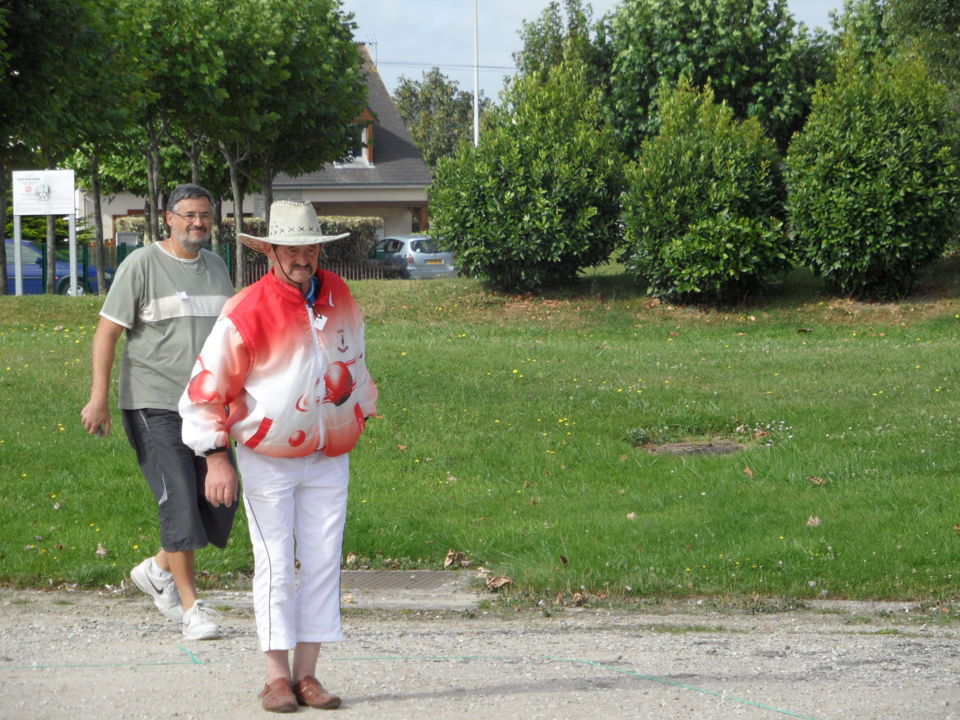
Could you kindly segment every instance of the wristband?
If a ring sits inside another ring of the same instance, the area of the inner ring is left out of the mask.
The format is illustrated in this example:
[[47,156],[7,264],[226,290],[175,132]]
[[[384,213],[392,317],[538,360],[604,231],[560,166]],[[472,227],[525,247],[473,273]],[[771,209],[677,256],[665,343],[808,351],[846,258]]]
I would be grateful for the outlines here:
[[206,451],[202,454],[206,457],[208,457],[214,454],[221,453],[226,453],[228,449],[225,445],[220,447],[216,447]]

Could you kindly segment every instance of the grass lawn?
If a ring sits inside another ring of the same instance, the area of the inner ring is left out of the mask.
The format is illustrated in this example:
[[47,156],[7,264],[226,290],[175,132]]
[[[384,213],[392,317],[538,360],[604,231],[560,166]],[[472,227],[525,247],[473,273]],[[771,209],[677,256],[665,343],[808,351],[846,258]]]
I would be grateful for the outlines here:
[[[956,384],[960,314],[956,262],[947,261],[931,274],[919,294],[901,303],[864,304],[819,294],[817,283],[798,271],[768,298],[725,311],[670,306],[648,299],[617,275],[593,274],[568,291],[544,297],[491,295],[470,280],[357,282],[351,285],[367,316],[368,364],[381,389],[380,412],[353,453],[350,509],[344,548],[352,566],[441,568],[449,550],[461,551],[472,564],[513,579],[508,591],[531,599],[579,593],[618,599],[670,596],[917,599],[949,603],[960,598],[960,393]],[[78,418],[89,388],[89,353],[99,298],[0,297],[0,488],[0,582],[16,584],[118,584],[133,565],[157,548],[154,504],[115,417],[115,434],[98,440],[83,433]],[[204,550],[197,561],[211,584],[229,584],[251,572],[249,543],[242,515],[228,551]],[[737,441],[744,449],[730,455],[680,455],[655,452],[664,442],[718,440]]]

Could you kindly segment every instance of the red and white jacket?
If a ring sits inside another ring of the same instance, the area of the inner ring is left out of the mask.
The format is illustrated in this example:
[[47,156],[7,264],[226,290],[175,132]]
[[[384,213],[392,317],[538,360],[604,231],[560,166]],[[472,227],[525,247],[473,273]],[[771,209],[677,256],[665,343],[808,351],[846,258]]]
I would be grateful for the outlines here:
[[228,301],[201,351],[178,407],[183,420],[182,440],[199,455],[212,448],[226,446],[229,435],[256,452],[275,457],[301,457],[318,451],[331,457],[351,451],[363,430],[366,418],[376,413],[377,389],[366,368],[363,317],[345,282],[335,274],[318,268],[321,284],[315,304],[310,308],[297,287],[278,279],[271,271]]

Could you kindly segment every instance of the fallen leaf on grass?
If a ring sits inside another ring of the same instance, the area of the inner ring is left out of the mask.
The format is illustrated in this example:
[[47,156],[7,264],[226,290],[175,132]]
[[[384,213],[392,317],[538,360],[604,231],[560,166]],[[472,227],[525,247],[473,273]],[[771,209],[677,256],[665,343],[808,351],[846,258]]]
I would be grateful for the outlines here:
[[754,474],[752,470],[748,467],[744,467],[744,472],[748,477],[752,479],[754,478]]
[[635,512],[632,512],[627,514],[627,519],[632,520],[636,520],[637,516]]
[[492,578],[486,583],[486,589],[496,592],[508,585],[512,584],[513,581],[509,577],[500,575]]
[[108,550],[101,544],[103,543],[98,543],[95,553],[97,557],[104,557],[108,555]]
[[818,486],[824,486],[827,482],[826,480],[818,476],[809,476],[808,479],[811,483]]
[[465,553],[451,549],[448,552],[443,565],[445,569],[452,566],[468,568],[471,562],[466,557]]
[[818,516],[810,515],[806,523],[808,527],[816,527],[821,524],[821,520]]

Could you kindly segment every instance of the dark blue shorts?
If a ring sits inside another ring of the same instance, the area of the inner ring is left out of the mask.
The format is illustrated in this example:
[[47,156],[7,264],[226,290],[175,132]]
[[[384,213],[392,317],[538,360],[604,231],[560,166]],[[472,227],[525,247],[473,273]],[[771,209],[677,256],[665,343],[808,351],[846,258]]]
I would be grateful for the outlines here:
[[158,503],[159,526],[161,547],[167,551],[193,551],[212,544],[222,549],[226,546],[238,505],[213,507],[205,498],[206,459],[195,455],[192,449],[183,444],[181,436],[182,417],[175,411],[160,409],[122,410],[124,427],[130,443],[136,452],[139,465]]

